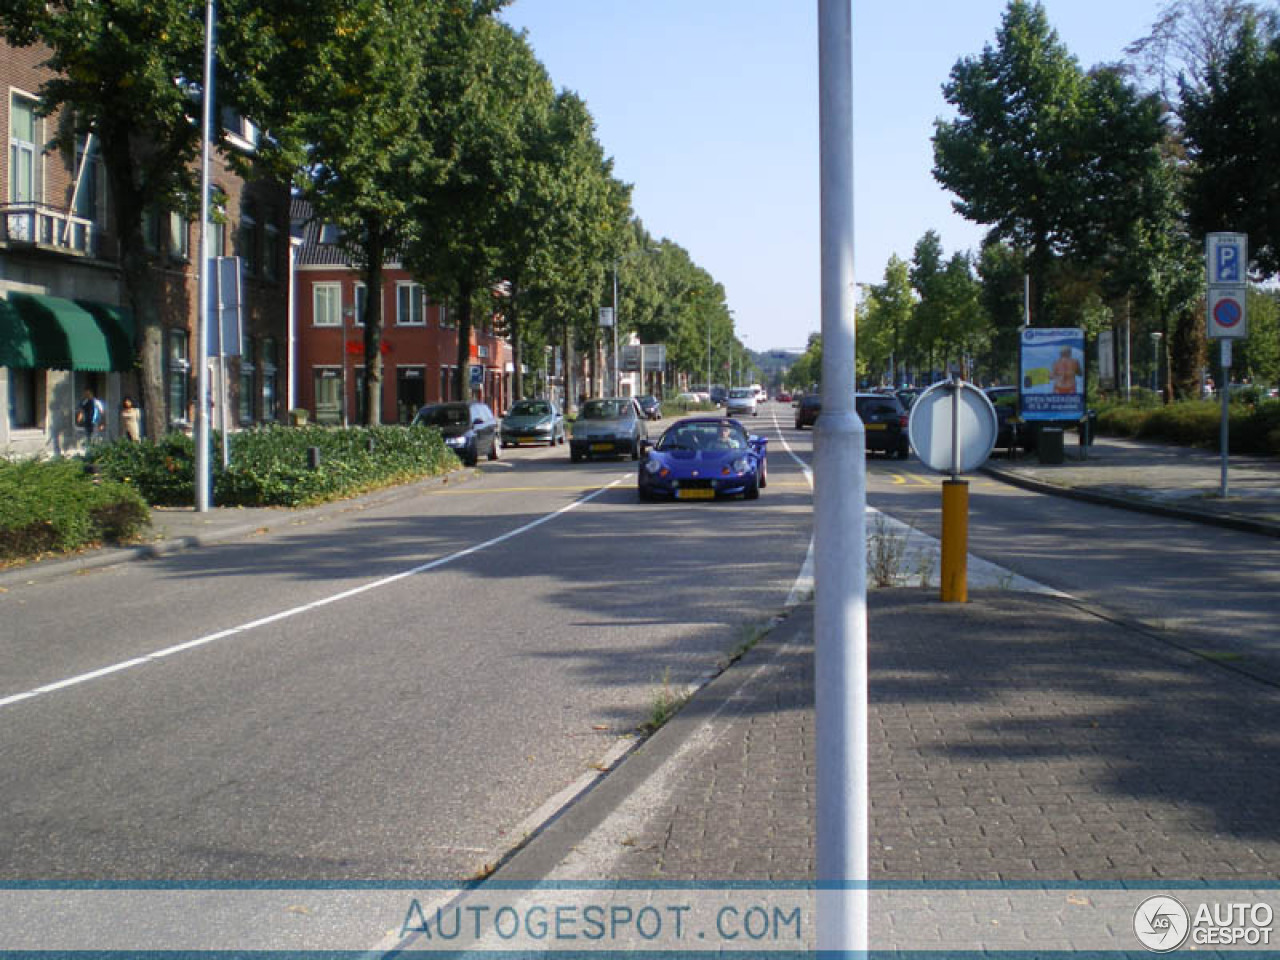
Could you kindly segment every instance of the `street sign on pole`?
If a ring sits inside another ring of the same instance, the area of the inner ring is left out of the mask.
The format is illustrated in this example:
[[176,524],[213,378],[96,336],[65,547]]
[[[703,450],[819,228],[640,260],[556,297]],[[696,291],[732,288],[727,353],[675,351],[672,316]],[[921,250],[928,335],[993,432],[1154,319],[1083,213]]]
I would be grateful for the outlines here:
[[1206,240],[1206,260],[1207,282],[1209,286],[1244,284],[1247,280],[1248,252],[1248,241],[1247,234],[1230,232],[1207,233]]
[[1207,300],[1207,318],[1206,335],[1208,339],[1241,339],[1247,336],[1246,285],[1242,284],[1211,286],[1208,291]]

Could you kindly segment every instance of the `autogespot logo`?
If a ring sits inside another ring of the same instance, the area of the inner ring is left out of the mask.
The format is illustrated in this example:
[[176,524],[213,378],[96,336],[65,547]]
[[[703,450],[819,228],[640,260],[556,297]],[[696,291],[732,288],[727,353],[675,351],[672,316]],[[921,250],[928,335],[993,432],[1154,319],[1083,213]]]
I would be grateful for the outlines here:
[[1190,925],[1190,917],[1184,906],[1175,898],[1164,895],[1157,895],[1147,899],[1136,909],[1133,922],[1134,932],[1144,947],[1153,952],[1164,953],[1178,948],[1186,940]]

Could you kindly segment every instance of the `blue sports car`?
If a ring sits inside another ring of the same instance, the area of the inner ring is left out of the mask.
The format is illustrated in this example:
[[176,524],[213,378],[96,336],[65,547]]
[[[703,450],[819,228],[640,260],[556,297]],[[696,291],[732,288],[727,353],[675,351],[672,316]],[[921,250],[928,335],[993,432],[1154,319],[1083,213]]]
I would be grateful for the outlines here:
[[654,446],[648,447],[638,469],[638,496],[642,501],[660,498],[682,499],[710,499],[741,494],[745,499],[756,499],[767,483],[767,438],[749,434],[738,421],[726,417],[684,418],[669,427]]

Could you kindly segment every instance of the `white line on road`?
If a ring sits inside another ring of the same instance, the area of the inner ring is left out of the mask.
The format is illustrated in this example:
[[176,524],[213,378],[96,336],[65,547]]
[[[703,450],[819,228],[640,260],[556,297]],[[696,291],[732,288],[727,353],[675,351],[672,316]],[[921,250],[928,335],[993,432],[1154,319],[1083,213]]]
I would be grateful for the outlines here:
[[135,658],[23,692],[0,698],[0,708],[39,696],[82,684],[98,678],[140,666],[220,640],[247,633],[261,627],[321,608],[441,567],[512,539],[561,516],[602,495],[624,480],[624,476],[561,508],[499,536],[449,555],[347,590],[243,624],[187,641]]

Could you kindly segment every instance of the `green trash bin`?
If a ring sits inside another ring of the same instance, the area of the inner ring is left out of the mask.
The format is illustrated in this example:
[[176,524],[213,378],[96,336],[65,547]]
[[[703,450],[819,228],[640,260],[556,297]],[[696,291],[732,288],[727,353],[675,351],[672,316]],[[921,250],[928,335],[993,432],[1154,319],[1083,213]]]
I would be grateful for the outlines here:
[[1037,449],[1040,464],[1062,464],[1064,460],[1064,432],[1062,428],[1056,427],[1045,427],[1038,430],[1037,441]]

